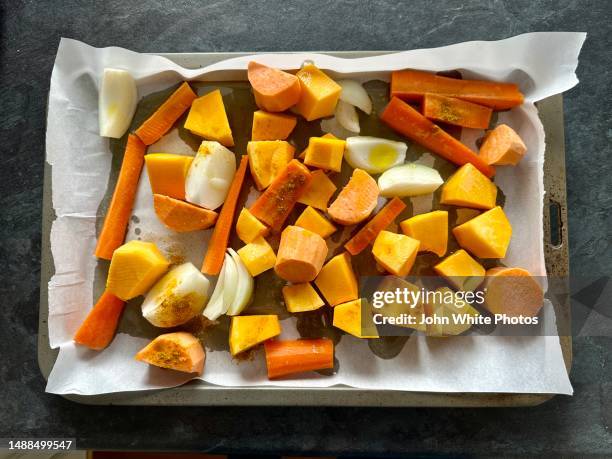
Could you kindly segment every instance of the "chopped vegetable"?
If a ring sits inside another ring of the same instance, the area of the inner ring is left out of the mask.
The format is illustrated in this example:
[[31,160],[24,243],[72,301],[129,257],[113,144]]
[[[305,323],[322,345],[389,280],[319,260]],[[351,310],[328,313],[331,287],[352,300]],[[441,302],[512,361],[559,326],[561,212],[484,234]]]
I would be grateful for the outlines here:
[[316,310],[325,305],[324,302],[309,282],[302,283],[287,285],[282,288],[282,292],[286,307],[289,312],[294,313]]
[[296,226],[304,228],[318,234],[323,238],[328,237],[338,229],[322,215],[310,206],[307,206],[295,222]]
[[247,145],[247,153],[249,158],[250,172],[258,190],[262,190],[268,187],[271,183],[286,167],[293,158],[295,149],[292,145],[285,141],[250,141]]
[[252,299],[254,288],[254,280],[247,269],[246,265],[242,261],[239,255],[232,248],[227,248],[236,267],[238,276],[237,284],[235,288],[235,294],[232,303],[227,310],[228,315],[232,316],[240,314],[247,306]]
[[[391,298],[384,301],[384,306],[377,311],[384,317],[397,319],[404,317],[413,318],[393,325],[404,328],[409,328],[423,332],[426,332],[426,326],[421,319],[424,312],[424,305],[422,297],[414,296],[408,301],[403,301],[404,298],[398,299],[394,294]],[[396,293],[398,290],[410,295],[420,295],[422,288],[408,281],[403,278],[392,275],[386,275],[382,277],[377,289],[383,295],[387,295],[387,292],[391,292]]]
[[178,88],[135,132],[145,145],[150,145],[156,142],[171,129],[174,124],[191,105],[197,96],[188,83],[183,82]]
[[225,271],[224,276],[224,289],[222,293],[223,301],[223,309],[226,314],[230,307],[233,303],[236,295],[239,278],[238,268],[233,258],[229,253],[226,253],[223,267]]
[[136,354],[135,358],[146,363],[163,368],[189,373],[193,373],[202,374],[206,356],[205,351],[200,342],[196,337],[189,333],[185,332],[175,332],[158,336],[144,348]]
[[363,251],[367,246],[375,240],[379,233],[391,224],[395,219],[406,207],[403,201],[397,198],[393,198],[365,225],[344,245],[345,249],[352,255],[356,255]]
[[107,347],[114,337],[118,324],[121,315],[125,306],[125,302],[116,296],[107,291],[105,291],[91,310],[75,334],[73,339],[76,343],[87,347],[94,350],[101,350]]
[[357,279],[351,265],[350,256],[346,251],[329,260],[323,267],[315,280],[315,284],[328,303],[333,306],[352,300],[356,300],[359,296]]
[[227,147],[233,147],[234,143],[231,130],[225,109],[221,92],[217,89],[206,94],[194,100],[184,125],[185,129],[189,130],[194,134],[209,140],[218,142]]
[[340,172],[346,143],[344,140],[328,137],[311,137],[307,148],[305,151],[304,163],[309,166],[337,172]]
[[335,82],[341,86],[340,100],[345,102],[358,108],[365,113],[369,115],[372,111],[372,102],[367,92],[361,84],[354,80],[339,80]]
[[405,161],[407,146],[405,143],[375,137],[363,136],[355,136],[346,139],[345,160],[354,168],[360,168],[371,174],[379,174],[390,168],[401,164]]
[[452,254],[436,265],[434,266],[434,270],[441,276],[445,277],[451,285],[460,290],[467,291],[473,291],[482,283],[485,273],[485,269],[464,250],[460,249]]
[[428,336],[441,337],[458,335],[468,330],[472,327],[472,323],[466,320],[465,323],[461,323],[458,317],[463,316],[476,316],[480,315],[478,311],[471,306],[468,302],[464,301],[459,302],[453,291],[447,287],[443,287],[436,290],[432,296],[432,301],[425,304],[425,315],[438,318],[447,318],[448,323],[444,323],[440,320],[432,321],[426,325],[426,333]]
[[275,271],[279,277],[293,283],[300,283],[313,281],[320,271],[327,256],[328,248],[323,238],[319,234],[297,226],[287,226],[282,233],[279,247],[276,258]]
[[461,246],[480,258],[504,258],[509,245],[512,233],[512,227],[501,207],[497,206],[459,226],[453,227],[453,234]]
[[229,336],[230,355],[234,356],[280,334],[281,330],[279,321],[277,315],[251,315],[249,316],[233,316],[231,320]]
[[369,216],[376,206],[379,194],[379,189],[374,179],[366,172],[360,169],[354,169],[351,177],[348,183],[341,191],[335,200],[328,208],[328,213],[335,222],[345,225],[353,225],[365,220]]
[[237,252],[250,274],[254,277],[269,269],[273,268],[276,262],[276,256],[272,248],[264,238],[260,236],[248,244],[238,250]]
[[233,222],[237,203],[242,185],[244,181],[248,164],[248,156],[243,155],[238,168],[230,186],[225,202],[221,210],[208,245],[202,268],[203,274],[217,275],[221,269],[226,251]]
[[487,134],[479,152],[479,156],[488,164],[493,165],[516,165],[524,156],[527,150],[526,146],[518,134],[511,128],[505,124],[501,124]]
[[[328,132],[328,133],[325,134],[321,136],[321,138],[326,139],[330,139],[343,140],[333,135],[334,134]],[[298,156],[299,159],[303,160],[305,159],[308,148],[308,146],[306,149],[301,152]]]
[[447,250],[448,236],[448,211],[433,211],[428,213],[417,215],[400,222],[400,228],[404,234],[417,240],[420,241],[419,252],[424,251],[432,252],[440,257],[444,256]]
[[347,103],[341,100],[340,99],[337,103],[335,111],[335,117],[339,124],[345,129],[351,132],[358,133],[360,132],[360,128],[359,119],[358,115],[354,106]]
[[403,197],[424,195],[432,193],[444,183],[439,173],[436,169],[416,163],[408,163],[387,170],[378,178],[378,185],[382,196],[388,197],[395,196]]
[[123,244],[138,186],[139,177],[144,163],[145,146],[135,135],[129,134],[119,175],[107,213],[96,245],[95,256],[103,259],[110,260],[115,250]]
[[138,100],[138,94],[135,81],[131,74],[125,70],[109,68],[105,68],[103,74],[99,92],[99,104],[98,102],[100,137],[121,138],[128,129],[133,118]]
[[177,232],[187,232],[201,230],[209,228],[215,224],[218,216],[216,212],[176,199],[158,194],[153,195],[155,212],[162,223],[169,228]]
[[115,250],[111,261],[106,284],[106,290],[125,301],[132,299],[147,292],[151,287],[167,270],[170,264],[154,243],[132,240]]
[[429,93],[458,98],[498,110],[505,110],[522,104],[524,99],[516,84],[476,80],[466,80],[436,75],[428,72],[414,70],[392,71],[391,78],[391,97],[397,97],[410,101],[422,101],[425,94]]
[[[202,314],[203,316],[212,321],[217,320],[222,315],[226,313],[229,305],[224,302],[225,280],[226,267],[234,262],[232,258],[226,263],[229,255],[225,253],[225,259],[212,295]],[[227,288],[235,289],[235,285],[232,285]]]
[[295,116],[279,113],[270,113],[262,110],[254,111],[252,129],[252,141],[275,140],[283,140],[287,139],[297,124],[297,120]]
[[281,112],[286,110],[296,104],[300,99],[302,89],[297,77],[287,72],[252,61],[248,65],[248,79],[253,89],[256,103],[261,109],[271,112]]
[[379,265],[392,274],[402,277],[408,275],[414,264],[420,245],[419,241],[408,236],[383,230],[379,233],[374,242],[372,250],[372,254]]
[[168,196],[176,199],[185,200],[185,183],[188,171],[194,157],[188,156],[162,153],[146,154],[145,159],[149,181],[153,193]]
[[191,263],[185,263],[173,268],[158,281],[147,294],[141,306],[143,317],[156,327],[167,328],[181,325],[200,314],[208,297],[209,285],[208,279]]
[[297,160],[293,159],[287,166],[280,175],[277,176],[271,184],[257,200],[253,204],[249,210],[255,217],[276,231],[279,231],[295,205],[297,201],[301,196],[311,180],[311,174],[306,167]]
[[250,211],[246,208],[243,208],[240,213],[236,225],[236,235],[245,243],[249,243],[261,236],[265,237],[269,230],[269,228],[252,215]]
[[495,206],[497,195],[497,189],[496,185],[471,164],[466,164],[457,170],[446,182],[442,188],[440,203],[442,204],[460,206],[481,209],[490,209]]
[[280,340],[269,340],[264,343],[268,376],[269,379],[274,379],[292,374],[333,368],[334,364],[334,345],[332,340],[324,338],[320,339],[310,339],[279,341]]
[[375,325],[372,321],[371,326],[367,326],[365,333],[363,333],[362,312],[363,305],[362,303],[363,299],[357,299],[340,304],[334,307],[333,314],[333,326],[342,330],[358,338],[379,338]]
[[302,68],[296,75],[299,80],[301,88],[301,96],[295,108],[297,113],[301,114],[308,122],[317,119],[333,115],[337,103],[339,99],[342,88],[322,71],[312,64],[306,64]]
[[481,213],[480,210],[468,208],[457,208],[456,211],[457,217],[455,222],[455,226],[457,226],[468,221]]
[[380,116],[383,121],[396,131],[416,142],[447,160],[458,165],[471,163],[489,178],[496,174],[494,168],[485,163],[476,153],[426,118],[409,105],[396,97],[393,97]]
[[335,192],[337,188],[333,182],[329,178],[324,171],[320,170],[311,171],[311,181],[300,197],[297,202],[309,206],[325,211],[327,210],[328,203],[331,197]]
[[429,93],[424,95],[423,106],[423,115],[427,118],[453,125],[469,128],[480,129],[484,129],[488,128],[492,114],[492,109],[460,99],[454,98]]
[[544,299],[544,294],[542,288],[535,278],[525,269],[519,268],[498,267],[490,269],[486,272],[484,306],[491,314],[505,314],[510,317],[516,317],[520,316],[531,317],[537,316],[543,305]]

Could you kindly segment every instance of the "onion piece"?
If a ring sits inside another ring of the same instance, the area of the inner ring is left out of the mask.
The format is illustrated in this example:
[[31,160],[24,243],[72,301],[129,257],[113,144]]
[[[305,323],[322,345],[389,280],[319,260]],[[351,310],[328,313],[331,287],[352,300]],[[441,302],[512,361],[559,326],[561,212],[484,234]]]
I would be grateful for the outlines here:
[[345,102],[358,108],[362,111],[369,115],[372,111],[372,102],[365,88],[358,82],[354,80],[340,80],[335,82],[343,88],[340,95],[340,100]]
[[240,314],[248,305],[252,298],[254,287],[254,280],[237,253],[231,248],[227,248],[236,266],[238,274],[238,283],[237,285],[234,299],[227,311],[227,315],[231,316]]
[[400,197],[415,196],[427,194],[434,192],[437,188],[443,184],[443,180],[437,170],[417,163],[410,163],[391,168],[386,171],[379,177],[378,182],[381,195],[385,197],[391,197],[395,196]]
[[212,295],[207,305],[202,314],[208,319],[212,321],[217,319],[227,311],[224,308],[223,296],[225,280],[225,274],[226,264],[224,263],[220,273],[218,277],[216,285]]
[[360,132],[359,118],[358,117],[357,112],[354,106],[343,101],[339,100],[337,103],[335,111],[335,117],[340,125],[351,132],[358,133]]
[[224,313],[226,313],[233,302],[236,294],[238,283],[238,270],[234,261],[229,254],[226,253],[224,264],[228,266],[226,266],[225,274],[223,295]]
[[121,138],[129,128],[135,112],[138,96],[136,84],[134,79],[128,71],[124,70],[109,68],[105,68],[100,85],[99,98],[98,103],[100,136],[112,138]]

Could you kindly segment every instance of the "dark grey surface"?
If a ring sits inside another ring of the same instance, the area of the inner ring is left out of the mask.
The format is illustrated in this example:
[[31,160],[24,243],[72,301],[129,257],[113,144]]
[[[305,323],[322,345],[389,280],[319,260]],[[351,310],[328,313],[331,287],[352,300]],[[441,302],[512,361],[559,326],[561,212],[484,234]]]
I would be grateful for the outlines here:
[[581,84],[566,94],[565,103],[570,229],[571,269],[576,275],[611,274],[612,147],[610,54],[612,5],[609,1],[409,2],[216,2],[212,3],[181,1],[0,2],[0,150],[3,158],[0,170],[0,223],[2,266],[0,281],[0,340],[4,354],[0,364],[0,436],[75,436],[80,447],[151,449],[189,449],[242,452],[319,452],[360,454],[416,452],[463,452],[483,455],[557,453],[612,454],[612,340],[604,338],[575,338],[572,380],[577,395],[557,398],[537,408],[472,410],[293,408],[158,408],[81,406],[44,392],[44,382],[36,362],[41,203],[46,101],[51,70],[60,35],[77,38],[96,46],[118,45],[145,52],[303,50],[383,50],[438,46],[473,39],[499,39],[527,31],[558,30],[589,32],[578,71]]

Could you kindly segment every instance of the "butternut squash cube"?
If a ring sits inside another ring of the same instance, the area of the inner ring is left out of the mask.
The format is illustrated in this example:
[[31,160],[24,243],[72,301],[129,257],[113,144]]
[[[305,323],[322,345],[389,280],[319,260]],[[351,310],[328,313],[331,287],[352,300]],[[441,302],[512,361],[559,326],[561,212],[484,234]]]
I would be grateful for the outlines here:
[[426,331],[428,336],[439,337],[458,335],[470,329],[473,326],[469,323],[462,324],[455,318],[459,316],[477,316],[481,314],[466,301],[459,301],[452,290],[446,287],[443,287],[436,290],[433,295],[429,296],[431,302],[425,303],[425,315],[432,317],[444,317],[448,318],[448,324],[437,323],[427,324]]
[[397,276],[406,276],[413,267],[420,245],[419,241],[408,236],[383,230],[379,233],[374,242],[372,250],[373,255],[377,262],[389,272]]
[[509,245],[512,233],[512,227],[501,207],[498,206],[486,212],[453,229],[453,233],[460,246],[466,249],[475,255],[480,258],[504,258]]
[[308,282],[314,280],[320,271],[327,256],[328,250],[327,244],[321,236],[316,233],[297,226],[287,226],[282,233],[276,259],[275,270],[276,274],[283,279],[293,283],[297,283]]
[[247,208],[243,208],[240,213],[236,225],[236,232],[238,237],[246,244],[250,243],[259,237],[265,236],[268,232],[269,228],[255,217],[251,213]]
[[355,300],[359,297],[358,282],[351,265],[350,256],[347,251],[334,257],[325,264],[315,280],[315,284],[326,300],[332,307],[345,302]]
[[482,209],[490,209],[495,206],[497,194],[497,188],[495,184],[470,163],[466,163],[453,174],[442,187],[440,203],[443,204]]
[[277,315],[252,315],[250,316],[233,316],[231,319],[229,335],[229,344],[231,356],[234,356],[280,334],[281,332],[280,324]]
[[440,275],[446,278],[450,284],[460,290],[469,291],[473,291],[482,283],[485,273],[485,269],[464,250],[460,249],[455,252],[446,258],[441,262],[434,266],[434,270]]
[[340,172],[346,143],[344,140],[319,137],[311,137],[305,154],[304,163],[309,166],[316,167],[322,169]]
[[167,270],[170,264],[154,243],[133,240],[116,249],[113,254],[106,283],[106,290],[122,300],[127,301],[147,292],[153,285]]
[[[321,138],[326,138],[335,139],[339,139],[331,133],[327,133],[323,135],[322,134]],[[305,156],[306,156],[307,148],[306,148],[299,154],[298,158],[302,160],[304,160]]]
[[168,196],[176,199],[185,200],[185,180],[190,166],[194,157],[181,155],[161,153],[145,154],[145,161],[149,180],[153,194],[158,194]]
[[337,188],[333,182],[329,178],[323,170],[316,170],[311,173],[311,181],[297,202],[325,211],[327,210],[328,203]]
[[303,67],[296,75],[300,82],[301,90],[301,94],[300,99],[295,107],[296,111],[309,121],[333,115],[342,89],[337,83],[314,65],[309,63]]
[[526,146],[518,134],[510,127],[504,124],[500,124],[488,133],[482,145],[479,152],[480,157],[489,165],[516,165],[524,156],[527,150]]
[[191,107],[186,121],[184,127],[194,134],[209,140],[217,141],[227,147],[235,146],[220,90],[218,89],[194,100]]
[[251,174],[258,190],[262,190],[268,187],[273,180],[283,171],[289,162],[293,159],[294,147],[286,141],[250,141],[247,145],[247,152],[249,159],[249,163]]
[[457,208],[456,211],[457,217],[455,222],[455,226],[460,225],[470,220],[480,214],[481,212],[480,210],[467,208]]
[[269,269],[273,268],[276,262],[276,256],[272,248],[263,237],[260,236],[255,239],[237,251],[238,254],[252,276],[254,277]]
[[303,283],[288,285],[283,287],[282,292],[287,310],[292,313],[302,312],[315,310],[325,305],[324,302],[309,282]]
[[337,229],[331,222],[313,208],[308,205],[296,221],[295,225],[306,229],[318,234],[324,239],[334,233]]
[[279,140],[286,140],[296,126],[297,120],[295,116],[279,113],[272,113],[261,110],[254,111],[252,129],[252,141]]
[[[395,326],[414,329],[422,332],[426,332],[426,325],[422,323],[421,317],[424,312],[424,302],[419,295],[422,289],[413,283],[409,282],[405,279],[392,275],[385,275],[382,279],[376,290],[383,295],[387,292],[395,292],[399,289],[403,292],[415,292],[409,301],[401,300],[395,298],[391,301],[385,300],[383,306],[377,310],[384,317],[396,319]],[[397,323],[397,319],[409,316],[413,317],[412,323],[407,322],[403,323]]]
[[400,223],[401,230],[404,234],[420,241],[419,252],[424,251],[432,252],[441,257],[446,253],[448,240],[448,211],[435,211],[415,216],[405,220]]
[[368,307],[367,303],[362,305],[362,299],[358,299],[334,306],[333,315],[333,326],[342,330],[358,338],[379,338],[374,322],[370,320],[366,323],[362,323],[363,308]]

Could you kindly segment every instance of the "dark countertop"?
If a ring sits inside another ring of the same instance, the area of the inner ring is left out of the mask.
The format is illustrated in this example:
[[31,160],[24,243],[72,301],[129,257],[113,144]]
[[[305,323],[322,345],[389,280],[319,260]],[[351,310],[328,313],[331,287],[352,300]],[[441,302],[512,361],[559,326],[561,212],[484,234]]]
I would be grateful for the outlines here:
[[0,145],[3,163],[0,169],[0,223],[2,266],[0,273],[0,339],[4,355],[0,362],[0,436],[75,437],[80,448],[213,450],[217,452],[340,453],[367,456],[410,452],[490,455],[505,454],[612,454],[612,339],[589,337],[575,339],[572,378],[574,397],[559,396],[536,408],[508,409],[225,408],[97,407],[79,405],[44,392],[45,382],[39,371],[36,354],[40,265],[41,213],[45,128],[45,109],[51,71],[60,36],[76,38],[95,46],[118,45],[141,52],[307,50],[392,50],[432,47],[476,39],[501,39],[527,31],[588,31],[577,73],[582,83],[565,95],[565,115],[572,273],[580,275],[609,275],[612,271],[612,146],[612,117],[608,105],[612,97],[610,38],[612,3],[605,1],[498,1],[464,2],[306,1],[213,2],[175,1],[34,2],[15,0],[0,3]]

